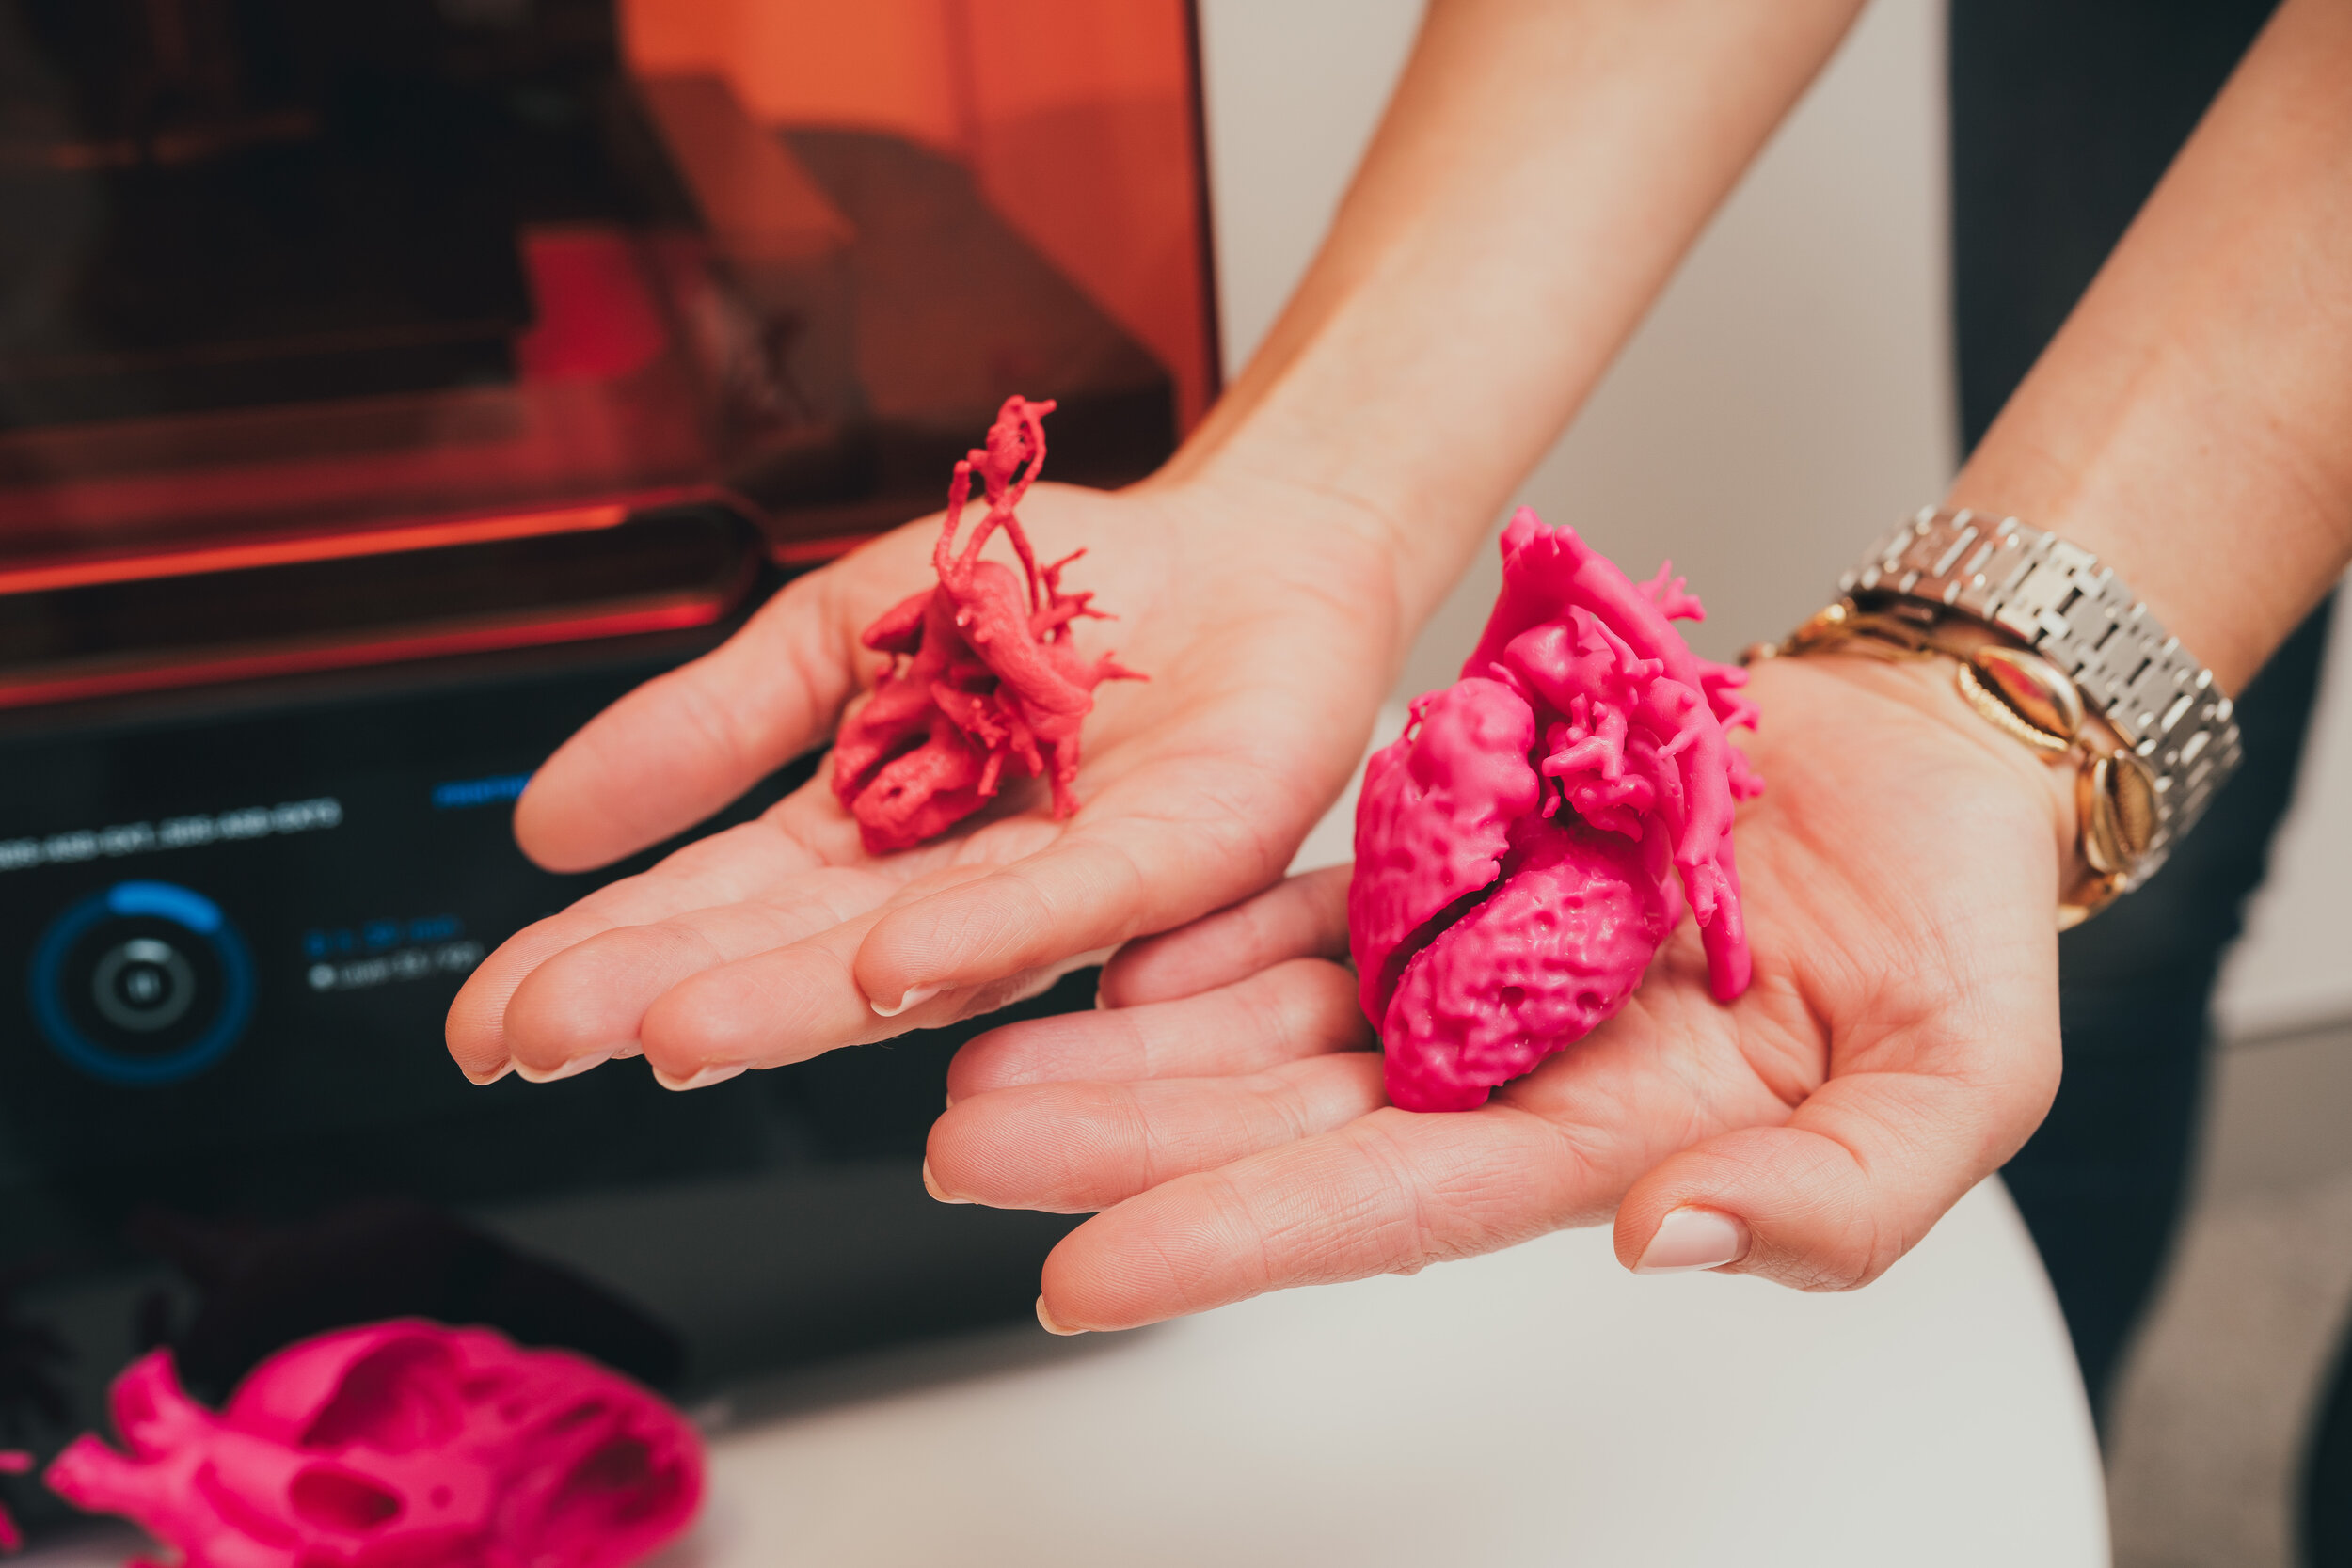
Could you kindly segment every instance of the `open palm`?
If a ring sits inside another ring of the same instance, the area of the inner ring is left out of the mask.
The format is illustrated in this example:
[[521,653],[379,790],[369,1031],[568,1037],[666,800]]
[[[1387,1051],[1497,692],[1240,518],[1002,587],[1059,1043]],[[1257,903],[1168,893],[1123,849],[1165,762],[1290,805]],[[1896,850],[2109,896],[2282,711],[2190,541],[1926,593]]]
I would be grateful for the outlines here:
[[[1090,546],[1070,576],[1120,619],[1081,633],[1089,653],[1110,645],[1151,681],[1104,687],[1085,731],[1080,811],[1056,823],[1040,783],[1018,784],[940,841],[898,854],[870,855],[822,774],[751,823],[710,836],[515,935],[475,971],[449,1014],[449,1049],[469,1074],[484,1082],[513,1068],[540,1080],[643,1053],[666,1084],[690,1085],[991,1009],[1043,985],[1085,956],[1230,903],[1272,880],[1357,759],[1399,654],[1397,589],[1361,515],[1288,496],[1283,528],[1270,530],[1251,499],[1163,483],[1115,495],[1039,484],[1021,514],[1044,560]],[[874,616],[930,581],[937,517],[916,522],[784,589],[721,649],[629,694],[573,737],[540,770],[516,809],[517,837],[535,861],[565,871],[604,864],[700,820],[783,763],[822,743],[882,659],[857,641]]]
[[1756,673],[1763,728],[1750,749],[1769,789],[1740,818],[1738,847],[1756,969],[1752,989],[1729,1007],[1710,1000],[1699,941],[1686,922],[1621,1014],[1473,1112],[1418,1115],[1388,1107],[1351,974],[1323,956],[1344,952],[1344,869],[1299,878],[1191,927],[1127,948],[1105,972],[1104,1012],[1011,1024],[972,1041],[950,1069],[951,1106],[930,1138],[928,1179],[940,1196],[1002,1206],[1102,1212],[1064,1240],[1047,1263],[1041,1307],[1056,1326],[1128,1327],[1293,1285],[1401,1272],[1616,1215],[1618,1252],[1631,1265],[1670,1212],[1693,1207],[1731,1217],[1748,1242],[1733,1267],[1809,1288],[1847,1288],[1874,1278],[2032,1131],[2055,1092],[2058,1063],[2054,911],[2063,802],[2042,768],[1934,683],[1942,668],[1778,660]]

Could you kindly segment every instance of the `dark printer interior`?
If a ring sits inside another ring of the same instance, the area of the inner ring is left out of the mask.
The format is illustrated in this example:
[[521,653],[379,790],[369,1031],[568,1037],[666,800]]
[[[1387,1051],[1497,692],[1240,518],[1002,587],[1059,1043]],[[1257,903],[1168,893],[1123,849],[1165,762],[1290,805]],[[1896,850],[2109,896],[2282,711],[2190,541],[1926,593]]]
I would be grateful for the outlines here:
[[[660,851],[588,878],[541,873],[513,847],[508,808],[538,759],[612,697],[723,638],[781,580],[939,504],[949,467],[1009,392],[1056,397],[1056,477],[1109,485],[1148,473],[1205,400],[1213,358],[1186,19],[1170,5],[966,74],[942,131],[875,62],[955,40],[843,39],[860,18],[813,18],[808,41],[864,62],[797,109],[790,58],[763,78],[724,69],[725,6],[622,9],[600,0],[0,0],[0,1438],[44,1453],[100,1419],[100,1390],[134,1354],[170,1343],[195,1390],[215,1397],[266,1354],[318,1329],[408,1312],[499,1325],[527,1343],[570,1345],[691,1397],[808,1358],[1027,1312],[1039,1260],[1070,1221],[931,1205],[914,1174],[954,1030],[671,1096],[633,1063],[550,1085],[468,1085],[441,1049],[440,1017],[470,965],[513,930]],[[699,831],[755,814],[814,768],[803,758]],[[1076,241],[1057,210],[1129,215]],[[9,1491],[35,1528],[56,1508],[25,1484]],[[1085,1004],[1083,975],[1030,1007]]]

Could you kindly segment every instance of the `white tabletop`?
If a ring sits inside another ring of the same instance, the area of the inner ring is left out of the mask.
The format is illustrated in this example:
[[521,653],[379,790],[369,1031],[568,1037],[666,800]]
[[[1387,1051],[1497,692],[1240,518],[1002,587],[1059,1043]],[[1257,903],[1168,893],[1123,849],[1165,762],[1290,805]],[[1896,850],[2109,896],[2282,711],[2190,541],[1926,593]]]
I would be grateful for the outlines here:
[[[1851,1295],[1804,1295],[1756,1281],[1702,1275],[1635,1278],[1615,1265],[1604,1231],[1574,1232],[1417,1275],[1283,1293],[1138,1334],[1057,1341],[1029,1329],[833,1367],[747,1398],[712,1445],[712,1495],[698,1529],[657,1568],[898,1568],[926,1562],[962,1568],[1202,1568],[1206,1565],[1763,1564],[2096,1568],[2107,1561],[2101,1479],[2090,1421],[2053,1297],[2005,1192],[1987,1182],[1879,1284]],[[121,1560],[120,1542],[23,1558],[24,1568],[89,1568]]]

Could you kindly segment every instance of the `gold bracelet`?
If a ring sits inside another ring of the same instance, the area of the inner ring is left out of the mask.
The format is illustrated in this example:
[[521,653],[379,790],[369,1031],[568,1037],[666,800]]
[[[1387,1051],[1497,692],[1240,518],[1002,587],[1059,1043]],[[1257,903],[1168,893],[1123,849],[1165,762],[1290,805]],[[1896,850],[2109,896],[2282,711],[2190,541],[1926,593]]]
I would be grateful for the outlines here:
[[1991,625],[1936,604],[1904,600],[1867,610],[1849,595],[1824,609],[1778,643],[1760,643],[1747,650],[1743,663],[1772,657],[1852,654],[1898,662],[1947,657],[1955,662],[1955,687],[1970,707],[1989,723],[2053,765],[2072,761],[2076,770],[2076,863],[2066,872],[2058,908],[2058,928],[2066,930],[2102,909],[2133,884],[2132,872],[2149,854],[2159,820],[2155,785],[2147,768],[2104,719],[2088,711],[2075,683],[2058,667]]

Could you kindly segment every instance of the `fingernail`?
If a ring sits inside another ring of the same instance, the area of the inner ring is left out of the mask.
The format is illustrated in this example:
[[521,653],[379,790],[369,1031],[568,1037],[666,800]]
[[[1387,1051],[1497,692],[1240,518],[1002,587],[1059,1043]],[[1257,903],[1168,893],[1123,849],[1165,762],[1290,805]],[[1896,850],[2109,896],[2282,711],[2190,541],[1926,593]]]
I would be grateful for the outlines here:
[[485,1076],[467,1070],[465,1075],[477,1086],[486,1086],[497,1082],[515,1069],[515,1065],[511,1059],[504,1062],[495,1070]]
[[937,1183],[926,1157],[922,1165],[922,1181],[928,1193],[938,1202],[950,1204],[970,1204],[972,1199],[951,1196]]
[[1051,1334],[1062,1337],[1070,1337],[1089,1332],[1083,1329],[1064,1326],[1054,1318],[1047,1307],[1044,1296],[1041,1294],[1037,1299],[1036,1311],[1041,1325]]
[[593,1052],[568,1060],[550,1069],[539,1069],[518,1063],[512,1064],[516,1074],[526,1082],[533,1084],[552,1083],[582,1073],[612,1058],[612,1052]]
[[679,1092],[702,1088],[737,1077],[748,1069],[748,1063],[706,1066],[683,1080],[673,1079],[657,1069],[652,1071],[656,1081],[664,1088]]
[[945,1095],[945,1108],[951,1111],[956,1101],[955,1096],[950,1092]]
[[1689,1207],[1673,1210],[1663,1218],[1633,1271],[1645,1275],[1695,1271],[1718,1267],[1740,1259],[1749,1248],[1750,1239],[1746,1226],[1735,1217],[1711,1209]]
[[878,1001],[869,1001],[869,1006],[876,1015],[885,1018],[896,1017],[938,996],[944,988],[937,986],[921,986],[907,990],[896,1006],[886,1006]]

